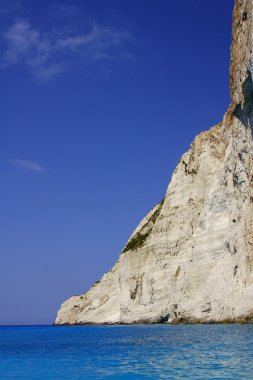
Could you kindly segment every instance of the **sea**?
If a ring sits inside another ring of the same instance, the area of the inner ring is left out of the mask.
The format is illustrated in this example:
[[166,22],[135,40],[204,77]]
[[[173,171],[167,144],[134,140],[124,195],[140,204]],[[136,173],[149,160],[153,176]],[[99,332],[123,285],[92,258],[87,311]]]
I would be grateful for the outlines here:
[[28,326],[0,327],[0,379],[86,379],[202,379],[229,379],[233,380],[246,379],[253,379],[253,325],[134,325],[132,326]]

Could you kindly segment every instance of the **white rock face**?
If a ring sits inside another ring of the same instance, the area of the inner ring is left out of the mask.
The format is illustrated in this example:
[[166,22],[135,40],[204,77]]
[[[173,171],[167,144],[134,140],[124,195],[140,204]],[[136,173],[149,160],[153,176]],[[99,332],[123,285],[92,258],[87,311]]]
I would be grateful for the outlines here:
[[231,59],[230,82],[232,103],[222,122],[208,131],[197,136],[188,152],[183,155],[175,170],[163,201],[146,216],[134,232],[112,270],[104,275],[100,282],[96,284],[85,294],[71,298],[64,303],[58,313],[55,324],[148,323],[162,322],[167,323],[253,322],[253,141],[252,137],[253,115],[253,84],[251,76],[253,69],[252,37],[253,29],[253,0],[236,0],[233,18],[233,41]]

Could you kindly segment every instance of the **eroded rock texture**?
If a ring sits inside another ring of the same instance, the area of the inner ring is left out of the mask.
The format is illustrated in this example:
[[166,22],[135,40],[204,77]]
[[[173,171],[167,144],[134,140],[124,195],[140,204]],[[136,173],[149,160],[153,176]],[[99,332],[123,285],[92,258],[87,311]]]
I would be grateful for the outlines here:
[[56,324],[115,323],[155,323],[200,322],[204,323],[217,322],[253,322],[253,141],[252,136],[253,114],[253,55],[252,50],[253,0],[236,0],[233,17],[233,42],[231,52],[230,84],[232,102],[221,123],[197,136],[188,152],[184,154],[175,170],[163,201],[148,214],[133,233],[112,270],[104,275],[99,283],[93,285],[87,293],[79,296],[72,297],[63,304],[57,315]]

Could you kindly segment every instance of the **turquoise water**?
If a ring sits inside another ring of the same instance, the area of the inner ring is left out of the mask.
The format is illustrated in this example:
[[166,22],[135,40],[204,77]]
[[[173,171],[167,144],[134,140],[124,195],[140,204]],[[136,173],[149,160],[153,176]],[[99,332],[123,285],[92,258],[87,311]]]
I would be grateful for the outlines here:
[[25,327],[0,327],[0,379],[195,379],[253,379],[253,325],[181,325],[175,326],[165,325],[141,326],[85,326],[59,327],[47,326]]

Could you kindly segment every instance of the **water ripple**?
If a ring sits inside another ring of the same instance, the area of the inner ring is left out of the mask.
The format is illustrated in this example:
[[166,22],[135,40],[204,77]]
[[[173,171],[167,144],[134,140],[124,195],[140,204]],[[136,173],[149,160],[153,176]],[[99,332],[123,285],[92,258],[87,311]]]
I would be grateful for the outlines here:
[[0,327],[0,379],[7,379],[172,379],[192,379],[196,380],[217,379],[253,379],[253,325],[183,325],[177,326],[165,325],[117,326],[29,327]]

